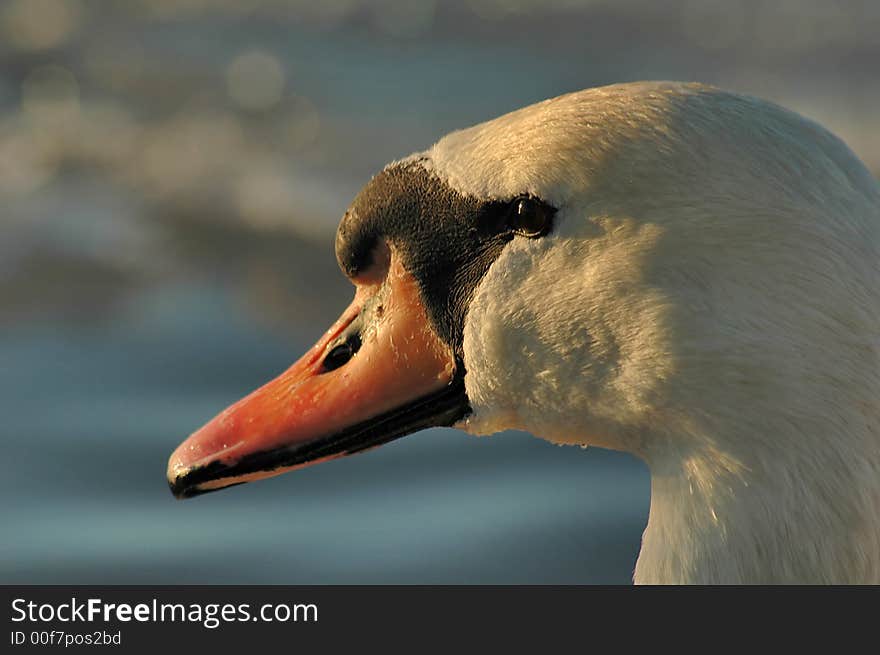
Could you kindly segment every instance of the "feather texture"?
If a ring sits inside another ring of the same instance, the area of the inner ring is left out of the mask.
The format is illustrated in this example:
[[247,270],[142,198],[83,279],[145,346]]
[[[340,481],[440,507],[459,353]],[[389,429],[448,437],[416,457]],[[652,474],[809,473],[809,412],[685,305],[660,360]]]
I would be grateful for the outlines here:
[[588,90],[549,100],[445,137],[421,156],[423,164],[459,191],[481,198],[508,198],[531,192],[558,207],[553,233],[542,239],[516,238],[494,262],[476,290],[464,324],[465,382],[474,413],[461,427],[478,435],[515,427],[559,443],[593,445],[629,451],[645,459],[652,473],[651,511],[634,577],[640,583],[880,582],[880,188],[847,146],[819,125],[771,103],[699,85],[637,83]]

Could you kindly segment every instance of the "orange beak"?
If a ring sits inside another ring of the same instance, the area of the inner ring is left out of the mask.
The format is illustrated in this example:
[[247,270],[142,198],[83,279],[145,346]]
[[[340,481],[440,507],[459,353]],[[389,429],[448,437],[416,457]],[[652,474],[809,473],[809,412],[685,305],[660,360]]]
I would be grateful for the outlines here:
[[357,291],[353,302],[317,343],[304,356],[280,376],[233,404],[184,441],[169,458],[167,474],[172,493],[181,498],[284,473],[304,466],[368,449],[429,426],[454,424],[469,412],[461,371],[450,348],[442,342],[431,327],[415,280],[392,254],[382,279],[355,280]]

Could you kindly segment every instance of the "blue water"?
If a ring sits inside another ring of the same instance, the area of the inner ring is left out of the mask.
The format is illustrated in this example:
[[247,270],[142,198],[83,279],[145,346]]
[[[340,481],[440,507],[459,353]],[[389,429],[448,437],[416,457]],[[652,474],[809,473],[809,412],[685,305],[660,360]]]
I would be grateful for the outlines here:
[[268,333],[246,318],[222,289],[198,285],[190,288],[160,289],[134,296],[119,317],[98,327],[51,324],[17,325],[0,336],[0,395],[4,457],[0,461],[0,583],[625,583],[629,580],[646,518],[649,493],[647,471],[634,458],[606,451],[554,446],[525,434],[509,433],[481,440],[447,428],[425,431],[371,452],[183,502],[172,499],[163,476],[168,455],[183,437],[233,400],[282,369],[301,352],[311,334],[288,339]]

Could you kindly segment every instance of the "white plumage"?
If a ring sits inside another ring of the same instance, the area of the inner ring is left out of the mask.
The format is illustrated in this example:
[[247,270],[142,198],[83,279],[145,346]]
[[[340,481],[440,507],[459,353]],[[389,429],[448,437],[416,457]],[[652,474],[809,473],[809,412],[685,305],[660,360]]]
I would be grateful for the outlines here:
[[467,315],[464,341],[467,393],[475,413],[460,426],[477,435],[515,427],[559,443],[595,445],[632,452],[647,461],[652,477],[651,511],[635,573],[636,583],[880,582],[880,188],[849,148],[819,125],[767,102],[697,85],[638,83],[594,89],[555,98],[445,137],[427,152],[426,165],[456,189],[485,199],[531,193],[559,207],[553,232],[544,239],[511,241],[479,285]]

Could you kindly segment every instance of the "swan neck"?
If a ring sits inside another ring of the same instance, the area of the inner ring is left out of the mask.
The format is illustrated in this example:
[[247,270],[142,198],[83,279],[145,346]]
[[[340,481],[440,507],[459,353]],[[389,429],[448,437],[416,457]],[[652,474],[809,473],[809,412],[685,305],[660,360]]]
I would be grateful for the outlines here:
[[747,457],[713,449],[649,463],[652,477],[651,511],[634,577],[636,584],[667,584],[880,583],[880,463],[876,449],[840,448],[840,439],[831,439],[828,446],[810,452],[754,453]]

